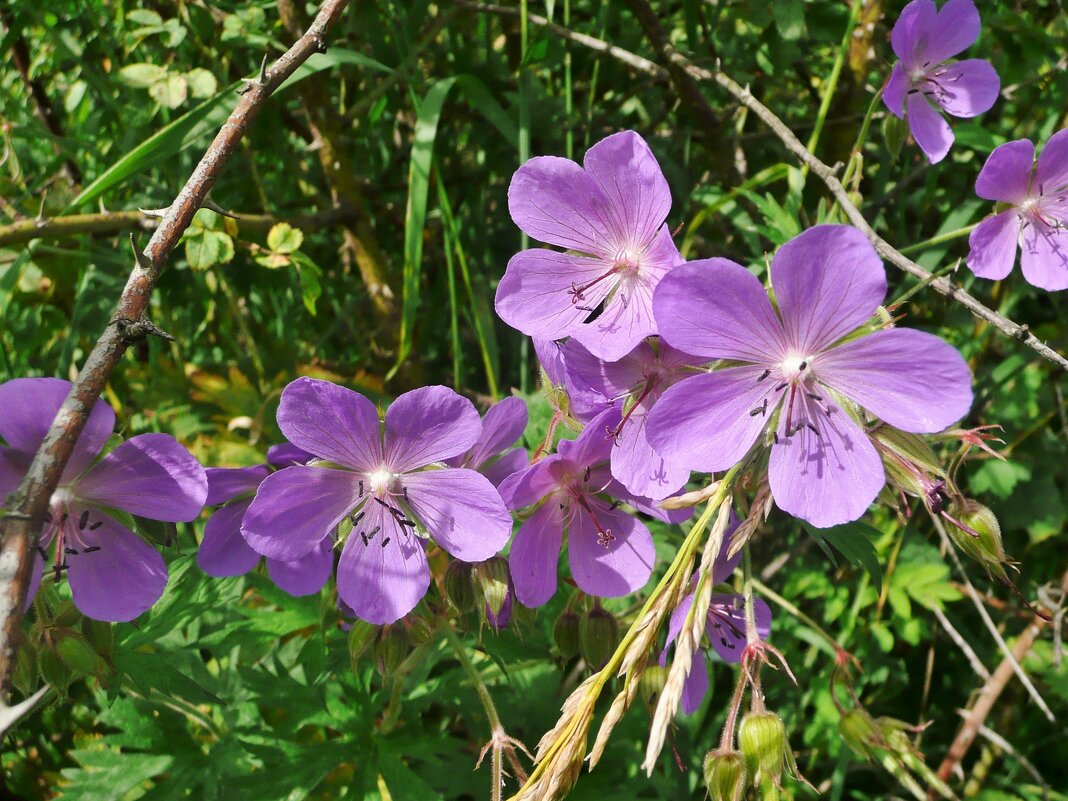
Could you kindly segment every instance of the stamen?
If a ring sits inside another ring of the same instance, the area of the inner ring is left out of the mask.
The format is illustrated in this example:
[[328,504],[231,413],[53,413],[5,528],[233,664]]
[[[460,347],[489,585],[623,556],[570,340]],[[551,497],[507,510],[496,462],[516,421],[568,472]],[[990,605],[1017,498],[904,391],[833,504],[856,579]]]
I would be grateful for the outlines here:
[[103,525],[103,521],[99,521],[88,527],[90,531],[94,531],[98,529]]
[[82,553],[84,554],[96,552],[101,550],[103,546],[89,546],[84,549]]
[[789,382],[784,382],[777,386],[774,391],[777,392],[784,390],[785,388],[789,386]]
[[365,512],[363,511],[357,512],[359,513],[350,514],[350,519],[352,524],[354,528],[364,516]]
[[605,273],[601,275],[589,282],[580,286],[576,286],[573,282],[567,294],[572,295],[572,304],[577,304],[578,301],[585,300],[584,292],[607,278],[618,273],[623,269],[623,265],[615,265]]
[[749,411],[749,415],[752,417],[759,416],[757,415],[763,416],[766,414],[768,406],[768,398],[765,397],[761,406],[755,408]]
[[758,384],[764,380],[769,377],[771,373],[771,369],[765,369],[762,374],[758,377],[757,382]]
[[64,552],[65,554],[74,555],[78,555],[79,551],[76,549],[65,547]]
[[390,537],[386,537],[382,542],[382,547],[383,549],[388,545],[391,540],[391,538]]
[[584,471],[583,478],[585,482],[589,482],[591,475],[591,466],[587,466]]
[[87,510],[82,513],[80,518],[78,527],[80,531],[84,531],[88,523],[90,512]]
[[625,424],[629,421],[635,410],[639,408],[643,402],[655,388],[657,382],[649,379],[641,392],[614,430],[609,429],[606,425],[606,430],[608,437],[618,439],[619,436]]
[[360,481],[359,482],[359,497],[362,498],[364,494],[364,481],[362,480]]

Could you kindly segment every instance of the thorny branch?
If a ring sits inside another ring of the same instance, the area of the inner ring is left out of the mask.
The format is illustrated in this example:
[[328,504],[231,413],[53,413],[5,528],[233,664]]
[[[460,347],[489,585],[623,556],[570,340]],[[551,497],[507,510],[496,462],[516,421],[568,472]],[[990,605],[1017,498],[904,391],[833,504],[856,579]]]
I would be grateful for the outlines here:
[[[82,367],[78,377],[38,451],[20,487],[3,502],[7,512],[0,525],[0,695],[6,691],[24,598],[30,578],[31,558],[51,498],[90,412],[130,342],[119,326],[109,323]],[[261,68],[258,78],[246,82],[241,98],[192,174],[167,211],[143,253],[138,253],[135,264],[111,320],[142,320],[149,305],[150,295],[171,253],[217,179],[221,169],[239,145],[245,132],[274,90],[313,54],[326,50],[325,35],[346,7],[348,0],[325,0],[309,30],[268,69]]]

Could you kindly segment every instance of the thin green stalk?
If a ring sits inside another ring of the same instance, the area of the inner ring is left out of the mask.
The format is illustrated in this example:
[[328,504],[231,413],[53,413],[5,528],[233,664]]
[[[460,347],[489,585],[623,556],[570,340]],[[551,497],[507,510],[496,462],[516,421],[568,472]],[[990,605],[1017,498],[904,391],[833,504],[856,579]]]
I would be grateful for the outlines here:
[[[573,141],[574,137],[572,121],[573,107],[573,92],[571,43],[569,39],[564,40],[564,70],[565,92],[565,151],[568,159],[573,159]],[[563,24],[565,28],[570,28],[570,0],[564,0],[563,9]]]
[[472,663],[464,645],[457,636],[450,623],[444,620],[439,629],[452,648],[465,672],[472,682],[484,710],[492,733],[502,729],[500,719],[492,699],[487,688],[478,671]]
[[[529,40],[528,0],[520,0],[520,43],[521,60],[519,70],[519,113],[518,158],[520,166],[530,159],[530,99],[529,72],[527,63]],[[529,390],[530,345],[529,338],[523,337],[520,344],[520,391],[525,395]],[[520,247],[522,251],[529,247],[529,237],[522,232]]]
[[[446,267],[447,288],[449,300],[451,351],[453,371],[453,386],[458,392],[463,385],[462,362],[462,352],[459,335],[459,313],[456,288],[455,271],[452,253],[452,233],[449,226],[443,226],[444,240],[444,252]],[[440,197],[443,191],[441,180],[437,182],[440,203]]]
[[892,305],[900,305],[906,302],[914,295],[928,286],[935,281],[955,270],[959,264],[959,260],[938,271],[934,272],[926,278],[919,282],[893,301]]
[[968,235],[980,224],[975,222],[975,224],[940,234],[928,239],[901,249],[900,252],[906,255],[931,248]]

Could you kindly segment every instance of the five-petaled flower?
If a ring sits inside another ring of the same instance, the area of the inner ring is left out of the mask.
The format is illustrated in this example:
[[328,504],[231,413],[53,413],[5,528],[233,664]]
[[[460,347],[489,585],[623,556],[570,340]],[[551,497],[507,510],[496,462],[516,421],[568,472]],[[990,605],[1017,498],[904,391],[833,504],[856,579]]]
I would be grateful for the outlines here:
[[615,442],[610,461],[612,475],[631,493],[654,500],[661,500],[674,493],[686,483],[690,471],[684,466],[664,459],[649,443],[646,430],[647,415],[667,388],[694,373],[693,367],[706,363],[706,359],[690,356],[661,341],[640,343],[630,354],[615,362],[605,362],[595,357],[573,338],[562,350],[572,386],[587,388],[607,406],[623,400],[623,414],[619,423],[607,433]]
[[987,159],[976,181],[976,193],[983,198],[1008,204],[1009,208],[981,222],[971,233],[967,265],[977,276],[997,280],[1005,278],[1012,270],[1018,246],[1022,244],[1021,266],[1025,279],[1035,286],[1048,290],[1068,289],[1068,128],[1051,136],[1035,165],[1035,148],[1031,141],[1024,139],[1008,142],[996,148]]
[[954,117],[971,118],[988,111],[996,100],[1000,89],[1000,79],[989,62],[979,59],[969,59],[952,63],[946,61],[974,44],[981,30],[979,15],[973,0],[948,0],[939,11],[932,0],[913,0],[904,8],[891,33],[891,44],[900,61],[895,64],[883,94],[884,105],[897,117],[906,117],[914,138],[931,163],[937,163],[946,156],[954,141],[954,134],[939,109]]
[[543,605],[554,595],[557,585],[557,561],[562,545],[563,532],[567,529],[571,572],[579,589],[593,596],[608,597],[622,596],[643,586],[651,573],[654,556],[653,539],[645,524],[619,507],[622,501],[659,518],[676,522],[689,513],[666,513],[631,495],[611,477],[608,464],[613,440],[604,432],[620,423],[621,415],[618,404],[596,416],[577,439],[560,441],[558,452],[507,478],[499,490],[509,508],[516,509],[537,505],[516,534],[509,555],[509,567],[518,600],[529,608]]
[[511,518],[491,482],[473,469],[445,467],[444,460],[463,454],[477,442],[483,425],[472,403],[442,385],[425,387],[400,395],[387,409],[382,431],[376,406],[363,395],[325,381],[301,377],[285,387],[276,419],[287,440],[322,460],[281,470],[265,478],[243,519],[242,532],[251,547],[267,557],[291,562],[309,553],[347,517],[352,523],[337,566],[338,595],[359,617],[373,624],[392,623],[411,611],[425,594],[431,580],[423,540],[425,534],[458,559],[475,562],[489,558],[505,545],[511,531]]
[[[266,464],[240,468],[211,468],[207,469],[208,493],[206,505],[219,507],[206,524],[196,559],[199,566],[208,575],[221,578],[242,575],[253,569],[262,557],[247,544],[241,532],[242,520],[260,484],[275,469],[305,463],[314,458],[312,454],[285,442],[269,449]],[[268,576],[281,589],[294,596],[316,594],[326,584],[333,570],[333,533],[328,533],[317,547],[304,556],[292,561],[266,559]]]
[[667,460],[707,472],[727,469],[744,459],[756,443],[770,444],[769,480],[778,507],[821,528],[860,518],[883,486],[885,477],[880,458],[852,408],[854,404],[897,428],[914,433],[937,433],[965,415],[971,404],[970,372],[959,352],[936,336],[919,331],[896,328],[855,336],[883,302],[887,288],[884,268],[875,250],[860,231],[849,226],[827,225],[812,227],[780,248],[771,265],[771,280],[779,310],[772,305],[760,281],[742,266],[725,259],[697,260],[675,270],[660,284],[653,302],[662,339],[685,352],[734,364],[683,380],[666,391],[651,411],[647,426],[650,443]]
[[681,260],[665,222],[671,203],[670,189],[645,140],[631,130],[604,138],[587,151],[583,166],[564,158],[547,156],[530,159],[513,175],[508,194],[510,215],[520,229],[536,240],[567,249],[566,253],[540,248],[527,249],[512,257],[496,294],[496,311],[506,323],[533,337],[554,340],[573,336],[598,357],[611,361],[624,357],[645,337],[655,333],[651,304],[653,291],[661,278]]
[[[116,622],[132,620],[152,606],[161,596],[167,584],[167,567],[159,552],[117,520],[115,510],[150,519],[183,523],[197,518],[209,490],[203,466],[171,436],[163,434],[142,434],[123,442],[94,464],[94,458],[104,449],[115,426],[115,413],[104,401],[96,401],[49,503],[46,523],[35,554],[27,599],[32,599],[40,584],[47,560],[57,581],[66,573],[76,608],[90,618]],[[72,385],[67,381],[51,378],[20,378],[0,384],[0,435],[9,447],[0,449],[0,498],[18,487]],[[47,552],[54,543],[54,556]]]
[[463,454],[444,460],[449,467],[463,467],[478,471],[488,478],[495,487],[511,474],[526,467],[528,463],[528,455],[524,447],[513,448],[525,429],[528,418],[526,404],[520,397],[508,397],[491,406],[483,417],[481,434],[475,444]]
[[[737,593],[712,593],[706,618],[705,633],[714,650],[726,662],[736,664],[741,662],[747,642],[744,596]],[[684,684],[681,702],[685,714],[694,714],[707,692],[709,682],[707,662],[701,649],[695,649],[692,663]],[[725,531],[721,550],[713,565],[712,584],[716,585],[725,582],[732,575],[741,559],[741,551],[728,560],[731,535],[738,525],[736,521]],[[695,593],[689,593],[680,603],[670,618],[667,638],[659,659],[660,665],[665,667],[669,649],[682,630],[694,601]],[[761,640],[767,640],[770,634],[772,617],[771,610],[761,598],[754,598],[754,616],[757,633]]]

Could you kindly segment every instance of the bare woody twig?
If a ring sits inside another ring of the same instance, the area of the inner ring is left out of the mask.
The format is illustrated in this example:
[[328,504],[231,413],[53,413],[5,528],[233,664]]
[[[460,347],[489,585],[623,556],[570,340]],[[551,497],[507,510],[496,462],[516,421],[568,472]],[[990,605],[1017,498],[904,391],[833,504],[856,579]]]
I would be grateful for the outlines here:
[[[0,226],[0,247],[22,244],[37,239],[57,239],[80,234],[116,234],[124,231],[140,229],[153,230],[159,225],[159,216],[138,210],[61,216],[43,220],[27,219]],[[288,218],[256,214],[232,214],[242,232],[264,233],[277,222],[285,222],[294,227],[307,231],[353,222],[357,217],[357,211],[351,207],[339,205],[322,211],[296,215]]]
[[258,78],[248,82],[242,97],[165,215],[143,253],[135,251],[136,262],[111,320],[83,365],[77,379],[57,415],[20,487],[3,503],[7,512],[0,524],[0,691],[6,690],[18,634],[22,605],[29,581],[32,551],[36,544],[49,502],[90,412],[131,340],[128,332],[129,324],[143,319],[153,289],[168,258],[251,123],[275,89],[314,53],[325,51],[325,34],[346,7],[348,0],[325,0],[314,22],[299,40]]
[[696,66],[672,46],[647,0],[627,0],[628,5],[644,29],[648,38],[663,59],[675,69],[683,70],[696,81],[714,81],[756,115],[770,128],[789,150],[826,185],[853,225],[863,232],[881,256],[899,269],[917,278],[941,294],[961,305],[975,316],[987,322],[1008,337],[1024,343],[1046,360],[1068,372],[1068,360],[1032,335],[1027,326],[1020,325],[990,309],[947,277],[933,278],[931,273],[886,242],[872,227],[850,198],[849,194],[836,175],[836,169],[829,166],[812,154],[779,117],[754,97],[749,91],[719,69],[712,71]]

